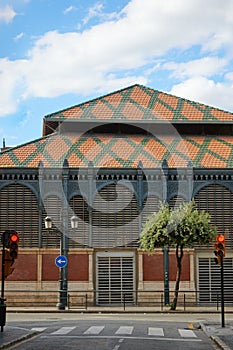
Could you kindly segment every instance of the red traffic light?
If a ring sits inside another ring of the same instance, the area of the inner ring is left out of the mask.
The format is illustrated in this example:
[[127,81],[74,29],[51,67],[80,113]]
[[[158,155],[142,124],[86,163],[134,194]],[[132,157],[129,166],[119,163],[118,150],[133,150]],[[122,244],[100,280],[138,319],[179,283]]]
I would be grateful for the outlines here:
[[223,258],[225,257],[226,251],[225,243],[225,239],[224,235],[217,235],[216,238],[216,243],[214,245],[215,248],[214,253],[216,257],[215,260],[216,263],[221,265],[223,262]]
[[19,238],[18,234],[14,233],[10,235],[10,241],[12,242],[16,242],[20,239]]
[[225,239],[224,235],[218,235],[216,238],[217,242],[222,243],[226,242],[225,241]]

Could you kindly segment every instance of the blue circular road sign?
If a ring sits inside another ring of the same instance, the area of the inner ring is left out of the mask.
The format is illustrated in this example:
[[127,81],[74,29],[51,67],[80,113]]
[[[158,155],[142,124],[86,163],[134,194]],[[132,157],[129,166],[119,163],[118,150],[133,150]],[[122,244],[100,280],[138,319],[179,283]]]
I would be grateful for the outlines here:
[[67,257],[63,255],[60,255],[56,257],[55,262],[56,266],[62,268],[60,267],[65,267],[67,264]]

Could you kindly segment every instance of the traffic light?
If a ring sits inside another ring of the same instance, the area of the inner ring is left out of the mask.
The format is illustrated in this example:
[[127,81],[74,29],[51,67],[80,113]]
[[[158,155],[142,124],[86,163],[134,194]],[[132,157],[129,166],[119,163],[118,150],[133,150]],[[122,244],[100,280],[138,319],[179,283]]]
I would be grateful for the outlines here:
[[221,264],[225,256],[226,250],[225,243],[225,239],[224,235],[219,235],[217,236],[216,237],[216,241],[214,245],[215,248],[214,253],[216,257],[215,260],[216,264]]
[[5,236],[4,240],[5,244],[4,261],[4,277],[7,278],[14,270],[14,268],[12,267],[14,263],[14,261],[18,256],[18,248],[19,238],[18,234],[14,231],[7,231],[6,233],[5,231]]
[[8,248],[10,253],[10,256],[13,260],[17,258],[18,254],[18,247],[19,237],[17,233],[11,233],[9,239],[9,244]]

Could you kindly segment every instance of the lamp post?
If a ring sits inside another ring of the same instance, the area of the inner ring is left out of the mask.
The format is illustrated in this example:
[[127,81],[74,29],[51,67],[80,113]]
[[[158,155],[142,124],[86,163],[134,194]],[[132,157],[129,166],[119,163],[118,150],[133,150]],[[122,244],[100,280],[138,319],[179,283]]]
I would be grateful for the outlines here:
[[[68,283],[68,270],[67,265],[59,268],[59,298],[57,305],[58,310],[64,310],[67,305],[67,301],[68,289],[67,285]],[[67,247],[66,246],[64,250],[64,241],[66,237],[65,238],[64,232],[61,232],[60,239],[60,255],[64,255],[67,259],[68,251]],[[48,231],[52,229],[53,222],[51,217],[48,216],[44,219],[45,227]],[[77,229],[78,227],[78,217],[74,215],[71,218],[71,228],[73,229]],[[62,223],[62,227],[64,227],[63,222]]]

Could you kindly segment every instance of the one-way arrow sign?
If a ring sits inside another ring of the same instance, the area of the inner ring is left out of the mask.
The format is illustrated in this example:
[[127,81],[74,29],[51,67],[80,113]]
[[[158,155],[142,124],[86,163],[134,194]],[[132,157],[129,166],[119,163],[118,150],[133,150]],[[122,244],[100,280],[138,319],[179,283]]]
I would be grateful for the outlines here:
[[55,262],[56,266],[62,268],[60,267],[65,267],[67,264],[67,257],[63,255],[60,255],[56,257]]

